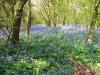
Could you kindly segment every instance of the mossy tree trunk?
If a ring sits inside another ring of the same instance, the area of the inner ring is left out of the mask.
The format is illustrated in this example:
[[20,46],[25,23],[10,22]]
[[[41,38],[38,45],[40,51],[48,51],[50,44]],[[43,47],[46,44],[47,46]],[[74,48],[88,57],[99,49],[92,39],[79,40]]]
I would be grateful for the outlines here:
[[19,41],[19,35],[21,22],[23,10],[24,5],[25,5],[28,0],[18,0],[17,4],[16,2],[16,6],[15,10],[16,8],[15,18],[13,23],[12,36],[12,40],[11,41],[14,45],[18,43]]
[[90,24],[90,27],[88,35],[86,39],[86,43],[92,43],[93,40],[94,32],[96,21],[98,14],[98,8],[100,4],[100,0],[95,0],[95,2],[93,10],[92,20]]

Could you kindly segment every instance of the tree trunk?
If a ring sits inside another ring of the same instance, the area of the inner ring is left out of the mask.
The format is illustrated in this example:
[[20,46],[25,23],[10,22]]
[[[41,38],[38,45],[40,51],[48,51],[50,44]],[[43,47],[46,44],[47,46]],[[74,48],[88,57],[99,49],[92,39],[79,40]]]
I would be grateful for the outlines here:
[[55,18],[53,21],[55,28],[57,24],[56,23]]
[[27,36],[30,34],[30,28],[32,23],[31,22],[32,17],[31,19],[32,14],[31,9],[32,9],[31,4],[31,0],[29,0],[28,4],[29,8],[29,12],[28,19],[27,30],[27,34],[26,32]]
[[94,32],[96,21],[96,20],[98,13],[98,8],[100,4],[100,0],[96,1],[98,0],[96,0],[94,6],[92,18],[91,24],[90,25],[90,29],[87,37],[86,40],[87,43],[92,43],[93,39]]
[[24,5],[25,5],[28,0],[18,0],[17,4],[16,5],[16,13],[15,18],[13,24],[12,34],[12,38],[11,43],[12,41],[13,45],[17,44],[19,41],[19,35],[21,22],[22,14]]
[[55,10],[56,10],[55,8],[54,12],[53,17],[54,15],[53,22],[53,23],[56,28],[57,22],[57,14]]
[[64,16],[63,22],[63,26],[65,26],[66,16]]
[[51,27],[51,23],[50,18],[47,23],[48,26]]

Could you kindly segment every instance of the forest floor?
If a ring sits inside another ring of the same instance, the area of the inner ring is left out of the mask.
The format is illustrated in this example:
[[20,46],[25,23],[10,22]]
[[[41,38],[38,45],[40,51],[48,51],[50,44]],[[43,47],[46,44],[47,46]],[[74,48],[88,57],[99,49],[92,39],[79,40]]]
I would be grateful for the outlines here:
[[3,75],[72,75],[74,65],[70,63],[69,64],[69,60],[74,60],[79,64],[85,64],[92,68],[92,69],[96,71],[96,75],[100,75],[100,30],[98,29],[95,30],[93,44],[87,44],[85,43],[85,39],[88,33],[86,32],[86,28],[84,27],[80,28],[80,26],[64,26],[60,25],[56,27],[50,27],[38,25],[39,26],[32,26],[30,29],[30,36],[25,36],[24,34],[25,32],[23,28],[21,28],[20,36],[20,40],[19,44],[15,46],[11,45],[11,43],[6,41],[5,39],[1,40],[0,39],[0,44],[4,45],[0,47],[0,74]]

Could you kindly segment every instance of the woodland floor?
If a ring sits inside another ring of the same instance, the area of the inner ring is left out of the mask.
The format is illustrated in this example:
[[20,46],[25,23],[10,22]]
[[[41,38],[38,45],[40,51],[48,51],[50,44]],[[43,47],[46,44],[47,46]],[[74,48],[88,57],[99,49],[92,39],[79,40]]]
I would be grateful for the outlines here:
[[81,29],[81,27],[77,25],[78,26],[69,25],[71,26],[64,26],[60,25],[56,27],[50,27],[38,25],[39,26],[32,26],[30,29],[30,33],[31,35],[26,37],[25,34],[24,36],[25,31],[22,27],[21,29],[20,36],[20,40],[19,44],[14,47],[11,43],[6,41],[6,39],[1,39],[0,41],[0,45],[3,45],[1,46],[0,47],[0,74],[3,75],[72,75],[73,67],[73,65],[69,63],[69,60],[72,59],[76,61],[77,63],[82,64],[86,64],[96,71],[96,75],[100,75],[100,29],[95,29],[94,39],[92,44],[87,44],[85,43],[85,39],[88,33],[86,31],[86,27],[83,26]]

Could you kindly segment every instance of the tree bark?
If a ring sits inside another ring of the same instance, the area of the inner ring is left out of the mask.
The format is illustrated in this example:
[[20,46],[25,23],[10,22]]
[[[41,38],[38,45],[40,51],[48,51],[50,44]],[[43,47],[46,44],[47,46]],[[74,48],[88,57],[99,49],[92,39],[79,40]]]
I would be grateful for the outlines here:
[[13,45],[16,45],[19,41],[19,35],[21,22],[23,10],[24,5],[25,5],[28,0],[18,0],[17,4],[16,5],[16,13],[15,18],[13,24],[12,34],[12,38],[11,43],[12,41]]
[[47,24],[50,28],[51,26],[51,22],[49,18]]
[[31,22],[32,17],[31,19],[32,14],[31,9],[32,9],[31,6],[31,0],[29,0],[28,4],[29,8],[29,13],[28,18],[27,31],[27,37],[30,33],[30,28],[32,23]]
[[57,17],[56,8],[54,11],[53,17],[54,15],[53,22],[53,23],[56,28],[57,22]]
[[65,26],[66,20],[66,16],[64,16],[63,22],[63,26]]
[[95,0],[94,8],[93,11],[92,20],[90,25],[90,29],[88,35],[86,39],[86,43],[92,43],[93,39],[94,32],[96,21],[98,13],[98,8],[100,4],[100,0],[96,1],[98,0]]

